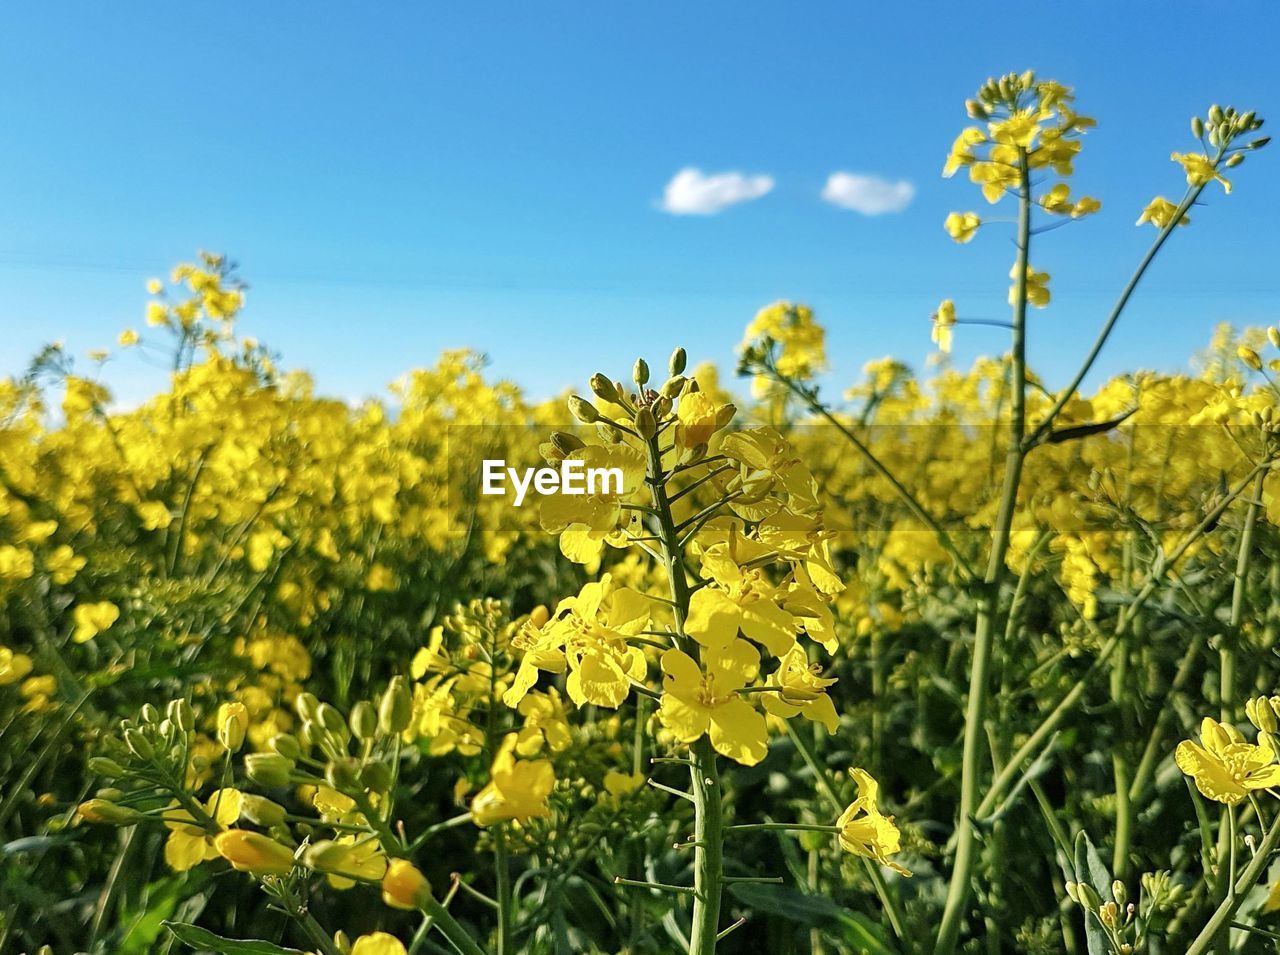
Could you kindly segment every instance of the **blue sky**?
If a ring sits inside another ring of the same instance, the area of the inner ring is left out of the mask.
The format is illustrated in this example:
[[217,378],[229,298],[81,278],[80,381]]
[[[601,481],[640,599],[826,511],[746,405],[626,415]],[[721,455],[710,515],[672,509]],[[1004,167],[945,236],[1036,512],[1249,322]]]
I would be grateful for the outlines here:
[[[1054,306],[1033,315],[1031,361],[1053,384],[1064,381],[1153,233],[1132,223],[1152,194],[1180,195],[1183,180],[1168,153],[1191,147],[1187,119],[1216,100],[1280,119],[1277,5],[1261,0],[1228,4],[1183,3],[879,4],[413,4],[407,3],[7,4],[0,18],[0,375],[17,372],[40,343],[60,338],[79,354],[141,324],[145,280],[203,248],[231,254],[252,286],[241,327],[316,374],[322,391],[350,398],[369,394],[448,347],[471,346],[489,353],[494,370],[545,396],[603,369],[621,378],[638,351],[658,361],[675,345],[728,366],[744,325],[761,305],[782,297],[811,303],[829,330],[833,385],[851,381],[866,360],[891,353],[920,367],[931,353],[928,317],[942,297],[956,298],[961,314],[1002,317],[1011,248],[1004,228],[985,228],[970,246],[954,246],[940,227],[948,210],[987,208],[968,180],[938,175],[950,142],[966,121],[961,103],[987,75],[1030,67],[1076,87],[1081,111],[1099,118],[1077,166],[1076,189],[1102,198],[1102,214],[1039,239],[1033,264],[1053,275]],[[1280,146],[1235,169],[1236,192],[1224,198],[1216,188],[1151,273],[1099,368],[1182,368],[1219,320],[1254,325],[1280,320]],[[709,216],[663,212],[663,187],[685,167],[770,177],[769,193]],[[821,201],[824,183],[836,171],[910,182],[914,196],[903,211],[868,216]],[[108,372],[122,399],[134,401],[161,383],[147,366],[123,357]],[[956,361],[1003,348],[999,330],[965,327],[957,337]]]

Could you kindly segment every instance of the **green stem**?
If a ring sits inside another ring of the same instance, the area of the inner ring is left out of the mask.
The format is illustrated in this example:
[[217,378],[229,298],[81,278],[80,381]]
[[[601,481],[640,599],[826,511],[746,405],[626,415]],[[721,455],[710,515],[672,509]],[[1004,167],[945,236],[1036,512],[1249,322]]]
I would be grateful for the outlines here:
[[[692,928],[690,938],[690,955],[713,955],[717,945],[723,886],[723,848],[724,828],[721,784],[716,754],[705,734],[690,747],[691,794],[694,805],[694,876]],[[668,496],[657,435],[648,439],[649,474],[654,515],[668,579],[678,641],[688,651],[698,652],[684,632],[690,597],[680,537]]]
[[1019,208],[1010,368],[1011,400],[1008,448],[993,538],[977,618],[964,732],[956,854],[935,948],[936,955],[951,955],[955,950],[971,889],[972,875],[976,854],[976,833],[971,821],[978,806],[980,781],[983,774],[983,727],[987,705],[996,621],[1000,606],[1000,588],[1018,495],[1024,459],[1026,377],[1025,356],[1025,333],[1032,196],[1026,149],[1019,149]]
[[1280,824],[1273,824],[1247,867],[1233,887],[1233,892],[1223,899],[1205,926],[1187,950],[1186,955],[1206,955],[1215,944],[1220,933],[1228,930],[1237,910],[1250,890],[1264,876],[1272,854],[1280,843]]
[[498,924],[497,931],[497,955],[512,955],[511,939],[512,915],[512,897],[509,858],[505,829],[500,828],[495,833],[495,856]]

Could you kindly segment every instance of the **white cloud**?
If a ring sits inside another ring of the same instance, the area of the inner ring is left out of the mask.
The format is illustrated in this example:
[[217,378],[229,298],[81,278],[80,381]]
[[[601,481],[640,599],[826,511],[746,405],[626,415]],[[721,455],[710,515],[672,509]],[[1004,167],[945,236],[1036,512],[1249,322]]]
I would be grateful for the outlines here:
[[666,185],[661,205],[666,212],[677,215],[713,215],[735,204],[760,198],[772,190],[775,184],[773,178],[767,175],[747,175],[737,172],[706,174],[695,168],[689,167],[679,171]]
[[843,172],[834,172],[829,177],[821,195],[824,200],[832,204],[869,216],[903,211],[912,200],[915,192],[914,186],[907,180],[892,182],[874,176]]

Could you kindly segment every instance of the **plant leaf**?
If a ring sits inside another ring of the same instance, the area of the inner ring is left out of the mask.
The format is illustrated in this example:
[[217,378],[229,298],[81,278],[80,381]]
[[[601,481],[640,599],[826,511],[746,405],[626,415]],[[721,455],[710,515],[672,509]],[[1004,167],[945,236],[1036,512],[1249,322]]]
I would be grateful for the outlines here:
[[164,921],[164,926],[180,941],[186,945],[197,950],[214,952],[220,955],[306,955],[301,950],[287,948],[262,940],[236,940],[224,938],[206,930],[187,923]]

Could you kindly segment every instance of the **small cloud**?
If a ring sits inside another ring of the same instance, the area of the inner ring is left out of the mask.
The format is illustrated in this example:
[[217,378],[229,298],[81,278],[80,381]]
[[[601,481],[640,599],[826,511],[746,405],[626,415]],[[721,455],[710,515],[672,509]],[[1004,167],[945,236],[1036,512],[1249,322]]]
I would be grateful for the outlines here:
[[909,181],[903,180],[893,182],[874,176],[843,172],[834,172],[829,177],[821,195],[822,199],[832,204],[869,216],[900,212],[908,206],[914,197],[915,188]]
[[758,199],[772,190],[775,184],[773,178],[767,175],[747,175],[737,172],[706,174],[695,168],[689,167],[679,171],[666,185],[660,208],[674,215],[713,215],[735,204]]

